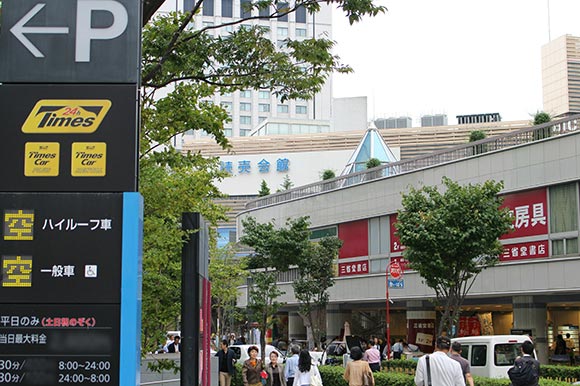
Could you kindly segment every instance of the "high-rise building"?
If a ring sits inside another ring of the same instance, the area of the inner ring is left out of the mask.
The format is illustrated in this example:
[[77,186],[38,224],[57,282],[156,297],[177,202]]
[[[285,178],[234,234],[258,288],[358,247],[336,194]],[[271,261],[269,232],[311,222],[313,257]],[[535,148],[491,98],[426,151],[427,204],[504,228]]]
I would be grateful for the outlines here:
[[573,114],[580,113],[580,37],[569,35],[564,35],[550,42],[542,47],[542,73],[543,95],[543,110],[554,117],[562,117]]
[[[331,117],[332,93],[331,78],[329,77],[322,89],[312,100],[293,100],[283,102],[267,89],[259,90],[244,90],[225,95],[215,95],[213,99],[214,103],[219,104],[227,110],[232,118],[230,122],[225,124],[225,134],[230,137],[249,136],[250,132],[261,123],[270,118],[297,120],[318,120],[329,121]],[[216,35],[226,35],[238,28],[254,25],[261,25],[269,28],[270,39],[280,47],[284,46],[284,40],[288,38],[296,40],[320,37],[331,39],[332,27],[332,9],[328,4],[322,3],[320,12],[312,16],[303,8],[282,17],[250,20],[243,23],[207,31]],[[204,0],[200,14],[194,19],[193,28],[198,29],[214,25],[219,25],[251,16],[269,16],[274,9],[254,10],[248,12],[246,6],[249,0]],[[186,10],[193,8],[194,0],[169,0],[165,6],[182,7]],[[294,5],[292,0],[276,2],[279,9],[285,9]],[[191,133],[187,136],[203,136],[203,133]]]

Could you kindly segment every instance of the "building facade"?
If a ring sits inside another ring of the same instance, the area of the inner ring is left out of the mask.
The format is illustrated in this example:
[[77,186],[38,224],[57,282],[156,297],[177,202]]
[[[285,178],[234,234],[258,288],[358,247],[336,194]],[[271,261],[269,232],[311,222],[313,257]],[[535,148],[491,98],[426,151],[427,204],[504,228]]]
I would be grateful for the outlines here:
[[[491,334],[507,334],[516,330],[529,332],[534,337],[540,359],[546,364],[551,352],[549,348],[557,333],[570,332],[578,345],[578,328],[580,320],[580,257],[578,244],[580,216],[580,120],[578,116],[553,125],[527,129],[485,140],[486,152],[480,154],[469,152],[469,145],[462,145],[423,159],[423,164],[411,160],[386,167],[385,173],[361,176],[354,178],[335,181],[335,189],[306,191],[298,188],[291,192],[248,203],[247,209],[238,216],[238,233],[242,232],[241,220],[251,215],[259,222],[309,216],[314,234],[337,235],[344,243],[337,260],[337,281],[330,291],[330,303],[327,310],[327,337],[337,336],[345,320],[363,327],[385,320],[387,266],[395,261],[405,268],[404,249],[393,230],[397,212],[401,207],[401,193],[413,186],[433,185],[440,186],[444,175],[463,184],[483,182],[490,179],[504,182],[503,201],[515,213],[514,232],[500,239],[505,248],[498,265],[484,270],[475,281],[464,306],[458,335]],[[434,338],[437,324],[437,310],[430,301],[436,298],[433,290],[427,287],[416,271],[405,269],[401,280],[390,281],[391,317],[391,337],[405,337],[411,342],[418,343],[418,336]],[[287,303],[289,339],[304,337],[304,327],[297,315],[297,302],[293,295],[292,282],[295,271],[280,275],[279,286],[285,293],[280,300]],[[549,138],[537,134],[548,127],[550,131]],[[245,294],[239,298],[239,304],[245,307],[247,298]],[[429,345],[420,345],[424,351],[429,351]]]
[[544,111],[555,117],[562,117],[567,115],[580,113],[580,37],[576,37],[571,35],[564,35],[550,42],[542,47],[542,74],[543,96],[543,105]]

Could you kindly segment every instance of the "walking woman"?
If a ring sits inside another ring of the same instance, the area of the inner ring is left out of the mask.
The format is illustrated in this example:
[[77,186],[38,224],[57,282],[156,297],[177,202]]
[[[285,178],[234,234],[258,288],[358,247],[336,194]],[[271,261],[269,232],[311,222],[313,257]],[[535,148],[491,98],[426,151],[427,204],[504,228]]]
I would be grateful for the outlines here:
[[347,364],[344,374],[344,378],[349,384],[349,386],[374,386],[375,384],[374,377],[368,362],[362,360],[363,354],[360,347],[352,347],[350,355],[352,361]]
[[258,346],[250,346],[248,349],[248,354],[250,357],[248,360],[244,361],[242,369],[242,378],[244,386],[262,386],[261,381],[261,373],[264,369],[263,365],[260,359],[257,359],[258,353]]
[[267,382],[267,386],[286,386],[286,380],[284,374],[284,365],[278,363],[278,354],[275,350],[270,353],[270,363],[266,366],[266,370],[268,374]]
[[293,386],[322,386],[322,382],[321,378],[320,373],[316,365],[312,363],[312,359],[308,351],[304,349],[300,351],[297,371],[295,375],[294,382]]

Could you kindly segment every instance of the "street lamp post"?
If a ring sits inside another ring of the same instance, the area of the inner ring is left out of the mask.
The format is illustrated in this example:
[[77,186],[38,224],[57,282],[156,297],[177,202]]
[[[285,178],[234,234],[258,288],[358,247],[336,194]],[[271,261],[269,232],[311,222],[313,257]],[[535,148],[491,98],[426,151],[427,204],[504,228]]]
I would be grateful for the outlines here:
[[390,310],[389,287],[389,280],[390,262],[387,266],[386,271],[386,335],[387,343],[386,341],[387,361],[390,357],[391,348],[390,329]]

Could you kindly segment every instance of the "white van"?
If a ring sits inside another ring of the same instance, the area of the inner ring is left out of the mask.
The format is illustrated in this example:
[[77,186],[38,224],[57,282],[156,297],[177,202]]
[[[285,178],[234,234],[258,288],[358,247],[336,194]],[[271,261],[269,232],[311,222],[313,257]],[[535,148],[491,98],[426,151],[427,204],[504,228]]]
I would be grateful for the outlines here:
[[[462,346],[462,356],[469,361],[471,368],[471,374],[484,377],[495,378],[508,378],[507,372],[513,365],[516,358],[521,355],[521,346],[524,341],[531,341],[528,335],[492,335],[488,336],[478,336],[455,338],[451,342],[460,342]],[[536,356],[534,350],[534,358]]]

